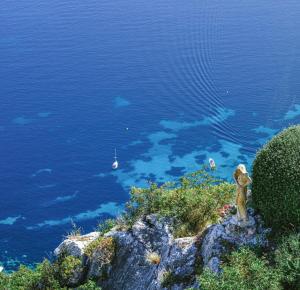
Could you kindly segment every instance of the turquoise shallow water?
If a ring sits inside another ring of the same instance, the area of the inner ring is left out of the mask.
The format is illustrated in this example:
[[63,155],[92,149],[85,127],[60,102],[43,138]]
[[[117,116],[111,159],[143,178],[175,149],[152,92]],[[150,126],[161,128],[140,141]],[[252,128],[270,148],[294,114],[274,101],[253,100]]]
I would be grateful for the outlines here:
[[[1,25],[0,30],[0,190],[1,194],[0,213],[0,261],[8,269],[12,269],[21,262],[29,264],[51,256],[51,252],[71,228],[71,220],[87,232],[94,229],[99,221],[122,212],[131,185],[145,186],[148,180],[163,182],[200,168],[212,156],[218,165],[217,175],[230,181],[234,167],[242,162],[250,168],[257,149],[282,128],[300,121],[299,49],[300,45],[300,5],[298,1],[287,1],[270,4],[266,1],[173,1],[74,1],[30,1],[0,2]],[[116,172],[111,170],[115,146],[117,150],[120,167]]]

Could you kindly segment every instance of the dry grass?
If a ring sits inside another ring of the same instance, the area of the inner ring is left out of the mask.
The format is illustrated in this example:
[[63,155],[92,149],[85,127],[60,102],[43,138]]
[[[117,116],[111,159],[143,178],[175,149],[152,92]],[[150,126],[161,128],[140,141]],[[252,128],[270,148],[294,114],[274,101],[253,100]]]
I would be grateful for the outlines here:
[[82,229],[76,225],[73,221],[74,220],[71,220],[72,230],[64,236],[64,239],[78,239],[82,234]]
[[146,255],[146,260],[148,263],[158,265],[160,263],[161,259],[160,255],[158,253],[154,252],[148,252]]
[[86,236],[76,235],[68,235],[67,238],[71,240],[82,241],[89,241],[93,239],[93,237]]

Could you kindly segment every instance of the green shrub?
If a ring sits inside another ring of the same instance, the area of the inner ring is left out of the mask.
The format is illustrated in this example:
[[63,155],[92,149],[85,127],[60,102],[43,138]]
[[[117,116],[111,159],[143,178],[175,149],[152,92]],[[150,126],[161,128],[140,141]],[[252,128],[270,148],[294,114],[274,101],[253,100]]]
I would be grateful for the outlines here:
[[188,284],[193,280],[193,276],[185,276],[177,275],[174,273],[170,271],[167,271],[163,273],[161,282],[161,287],[169,289],[175,284]]
[[300,225],[300,197],[299,199],[300,190],[300,125],[289,128],[283,131],[276,136],[259,151],[253,164],[253,178],[252,193],[254,205],[261,213],[265,222],[274,229],[274,232],[279,232],[293,228],[298,228]]
[[[80,259],[72,256],[61,255],[53,264],[46,260],[36,265],[35,269],[30,269],[22,265],[20,266],[18,270],[10,274],[4,273],[0,273],[0,290],[67,290],[71,280],[74,275],[75,271],[83,271],[82,263]],[[91,243],[88,253],[92,254],[94,250],[100,249],[104,254],[102,263],[108,263],[114,254],[114,242],[112,238],[106,238],[102,237]],[[100,289],[95,282],[88,280],[88,281],[79,286],[75,289],[82,290],[98,290]]]
[[6,273],[0,272],[0,290],[3,290],[8,289],[9,282],[9,278],[8,275],[4,274]]
[[[58,283],[60,279],[58,270],[62,271],[62,269],[58,269],[56,264],[51,264],[48,260],[44,260],[42,263],[38,264],[36,268],[32,270],[24,266],[20,266],[19,270],[12,273],[13,274],[0,273],[0,290],[63,290],[72,289]],[[64,276],[66,280],[71,277],[72,273],[71,269],[75,269],[72,267],[78,264],[74,259],[68,259],[63,262],[64,270]],[[79,290],[101,290],[94,281],[89,280],[75,289]]]
[[32,270],[21,265],[18,271],[14,272],[10,274],[1,273],[0,278],[0,289],[3,290],[33,290],[31,289],[40,290],[61,290],[66,288],[61,287],[56,277],[55,271],[53,267],[48,260],[44,260],[42,263],[38,264],[35,270]]
[[132,223],[141,216],[153,213],[175,218],[176,224],[176,235],[179,236],[193,235],[204,229],[206,225],[217,221],[219,217],[217,210],[233,200],[235,189],[234,185],[215,179],[204,170],[199,170],[180,179],[179,183],[166,183],[160,186],[154,183],[150,184],[150,188],[132,188],[130,200],[127,205],[127,210],[128,214],[127,219]]
[[32,289],[51,289],[55,290],[58,289],[62,289],[56,277],[56,271],[52,264],[47,260],[45,259],[42,263],[38,264],[33,272],[35,277],[35,285],[33,285]]
[[106,234],[108,232],[114,227],[117,225],[117,221],[114,219],[108,219],[104,221],[98,225],[98,229],[97,229],[100,233],[102,235]]
[[15,290],[30,290],[30,287],[34,284],[35,280],[34,274],[32,270],[29,269],[22,265],[21,264],[18,271],[11,274],[5,277],[5,274],[2,274],[2,283],[4,280],[5,284],[1,284],[0,289],[2,290],[6,290],[6,289],[10,290],[14,289]]
[[267,260],[257,257],[254,252],[246,248],[244,248],[239,251],[234,252],[228,257],[229,261],[222,266],[223,273],[219,276],[206,269],[200,277],[200,281],[201,289],[206,290],[268,290],[266,289],[275,290],[282,289],[280,282],[281,275],[269,266]]
[[165,272],[164,272],[162,277],[161,286],[164,288],[168,288],[177,283],[177,278],[171,271],[167,271]]
[[284,237],[281,243],[275,253],[275,258],[276,266],[282,274],[282,282],[286,290],[287,289],[300,289],[300,233],[296,234],[293,234],[288,237]]
[[80,286],[77,288],[75,289],[78,290],[101,290],[101,288],[97,286],[97,285],[94,281],[88,280],[85,284]]
[[70,281],[74,275],[75,272],[83,269],[79,269],[82,267],[82,263],[80,259],[73,256],[64,256],[66,257],[61,257],[54,266],[56,267],[56,269],[58,276],[59,281],[61,285],[66,285],[70,284]]

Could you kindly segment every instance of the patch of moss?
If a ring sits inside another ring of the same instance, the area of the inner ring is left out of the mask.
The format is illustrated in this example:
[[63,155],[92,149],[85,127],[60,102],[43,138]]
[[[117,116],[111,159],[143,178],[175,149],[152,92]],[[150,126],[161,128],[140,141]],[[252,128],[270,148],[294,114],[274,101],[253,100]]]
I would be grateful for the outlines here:
[[161,282],[161,286],[164,288],[170,289],[174,284],[179,284],[183,283],[185,284],[191,282],[192,277],[188,276],[185,276],[185,277],[177,275],[171,271],[166,271],[163,275],[162,281]]
[[168,271],[164,273],[163,276],[161,283],[161,286],[164,288],[168,288],[176,283],[176,276],[170,271]]

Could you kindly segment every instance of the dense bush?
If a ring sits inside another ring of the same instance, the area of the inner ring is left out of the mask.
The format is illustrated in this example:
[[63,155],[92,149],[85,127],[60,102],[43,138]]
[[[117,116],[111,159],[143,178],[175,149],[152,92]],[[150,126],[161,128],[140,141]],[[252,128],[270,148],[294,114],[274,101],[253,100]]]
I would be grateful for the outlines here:
[[276,267],[282,274],[282,283],[286,289],[300,289],[300,233],[296,234],[293,234],[288,237],[284,237],[281,243],[275,253],[275,257]]
[[21,265],[18,271],[14,272],[9,275],[1,273],[0,280],[0,290],[30,290],[34,289],[41,290],[46,290],[51,289],[55,290],[62,289],[67,289],[62,287],[61,287],[57,278],[55,269],[48,260],[44,260],[42,263],[38,264],[35,270],[33,270]]
[[281,275],[274,269],[269,266],[267,260],[257,257],[254,252],[246,248],[245,248],[233,253],[228,257],[229,261],[222,268],[223,271],[220,277],[206,269],[200,277],[200,281],[201,289],[206,290],[277,290],[282,289],[280,283]]
[[265,222],[274,229],[274,232],[286,230],[293,228],[299,228],[300,224],[300,136],[300,125],[288,128],[276,136],[259,151],[253,164],[253,178],[252,193],[254,205],[261,213]]
[[74,275],[75,272],[78,271],[82,270],[82,264],[80,259],[73,256],[68,256],[61,258],[52,265],[56,266],[57,271],[57,276],[62,286],[63,285],[68,285],[72,279]]
[[[58,262],[51,264],[48,260],[44,260],[42,263],[38,264],[35,269],[30,269],[24,266],[20,266],[19,270],[12,273],[13,274],[0,273],[0,290],[65,290],[70,289],[64,283],[71,277],[74,267],[78,266],[78,260],[73,259],[69,256],[64,259]],[[77,290],[92,290],[101,289],[92,281],[88,281],[80,286]]]
[[277,289],[296,290],[300,289],[300,233],[282,237],[278,245],[274,255],[267,255],[272,262],[270,264],[263,255],[258,257],[253,249],[252,250],[245,248],[226,256],[226,263],[223,264],[222,268],[223,272],[220,276],[216,275],[208,270],[205,270],[200,277],[201,289],[206,290],[226,290],[235,289],[244,290],[250,290],[255,289],[260,290],[269,289],[275,290]]
[[149,214],[154,213],[174,218],[176,222],[176,232],[177,236],[181,236],[192,235],[200,231],[209,223],[216,222],[219,217],[218,210],[226,204],[232,202],[234,196],[235,186],[231,184],[215,179],[204,170],[199,170],[180,179],[179,183],[166,183],[160,186],[154,183],[150,184],[150,187],[145,189],[141,188],[132,188],[130,201],[127,203],[128,220],[134,222],[138,217]]
[[101,288],[97,286],[95,282],[90,280],[88,281],[84,284],[82,285],[75,289],[78,290],[101,290]]

